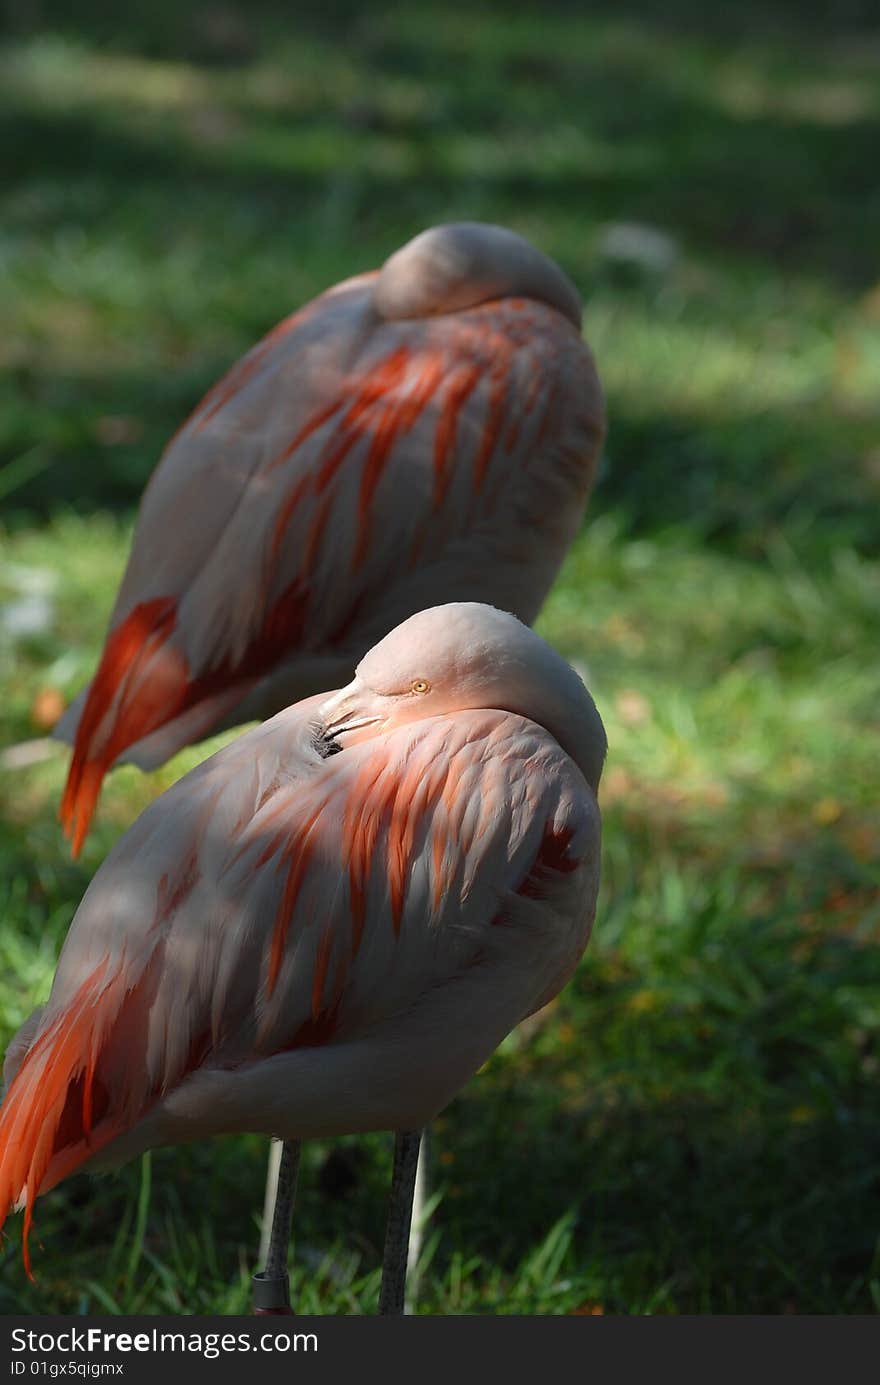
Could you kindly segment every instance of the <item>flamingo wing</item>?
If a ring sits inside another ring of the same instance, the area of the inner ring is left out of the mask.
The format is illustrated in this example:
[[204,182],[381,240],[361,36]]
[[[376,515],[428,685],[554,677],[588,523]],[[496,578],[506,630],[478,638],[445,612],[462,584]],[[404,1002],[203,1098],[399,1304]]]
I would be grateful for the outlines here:
[[[0,1217],[24,1200],[27,1231],[35,1197],[181,1094],[202,1075],[248,1073],[275,1055],[318,1046],[329,1050],[366,1034],[376,1035],[473,970],[494,971],[495,1010],[475,1051],[466,1055],[465,1079],[518,1020],[557,991],[579,958],[589,934],[597,884],[598,810],[581,774],[546,731],[520,717],[498,711],[431,718],[324,758],[305,703],[247,734],[181,780],[143,814],[94,878],[70,929],[50,996],[0,1112]],[[242,1128],[219,1104],[198,1133]],[[286,1097],[295,1122],[296,1089]]]
[[479,598],[533,619],[583,511],[602,428],[601,399],[589,352],[573,325],[551,307],[522,299],[503,299],[457,313],[416,320],[384,321],[375,312],[369,275],[332,290],[275,329],[203,400],[166,452],[144,495],[130,555],[97,674],[58,730],[75,743],[61,814],[76,853],[85,837],[105,772],[123,756],[150,768],[224,722],[266,714],[330,684],[344,682],[362,651],[405,616],[437,600]]

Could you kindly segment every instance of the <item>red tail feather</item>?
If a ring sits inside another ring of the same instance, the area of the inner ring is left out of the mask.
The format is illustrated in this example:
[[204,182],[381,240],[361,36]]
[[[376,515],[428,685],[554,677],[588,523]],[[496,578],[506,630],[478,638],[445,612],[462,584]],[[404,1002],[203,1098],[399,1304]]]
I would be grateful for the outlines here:
[[[125,751],[196,706],[204,707],[205,717],[195,728],[198,735],[208,734],[219,716],[236,702],[255,678],[259,678],[302,639],[307,601],[300,582],[296,579],[263,614],[262,624],[241,659],[234,663],[226,657],[206,673],[193,676],[178,643],[171,640],[177,629],[177,600],[169,596],[139,604],[109,636],[78,726],[60,816],[75,858],[87,835],[105,774]],[[194,737],[192,724],[180,744]]]
[[66,834],[72,841],[72,854],[77,857],[89,828],[105,773],[124,750],[160,726],[179,710],[186,692],[186,669],[183,659],[166,644],[176,625],[176,601],[166,597],[138,604],[108,638],[101,662],[93,681],[77,729],[74,750],[59,814]]
[[96,1058],[124,993],[119,976],[106,980],[107,960],[99,964],[80,986],[70,1005],[49,1024],[27,1053],[0,1109],[0,1229],[11,1209],[24,1203],[23,1255],[26,1272],[32,1278],[28,1241],[36,1198],[85,1161],[119,1132],[120,1123],[106,1116],[106,1093],[95,1081]]

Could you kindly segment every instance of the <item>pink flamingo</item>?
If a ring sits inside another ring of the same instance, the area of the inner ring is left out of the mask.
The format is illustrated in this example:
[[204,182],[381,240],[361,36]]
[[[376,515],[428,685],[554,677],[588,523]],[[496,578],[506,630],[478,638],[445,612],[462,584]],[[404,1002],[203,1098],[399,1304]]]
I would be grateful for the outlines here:
[[[600,826],[596,795],[607,742],[589,692],[562,658],[513,616],[476,603],[455,603],[413,615],[366,654],[347,688],[293,705],[208,759],[153,803],[114,848],[88,888],[65,941],[48,1004],[25,1023],[6,1054],[7,1096],[0,1112],[0,1226],[11,1208],[23,1205],[25,1258],[35,1199],[75,1170],[125,1160],[151,1147],[236,1131],[261,1131],[290,1141],[283,1171],[288,1195],[275,1214],[269,1281],[284,1278],[297,1140],[383,1129],[398,1131],[380,1312],[401,1312],[418,1134],[518,1022],[554,997],[577,966],[590,934],[598,886]],[[263,1306],[284,1307],[272,1281]]]
[[390,257],[380,272],[361,275],[330,290],[278,325],[212,389],[171,442],[143,496],[132,548],[97,672],[56,729],[74,748],[60,814],[76,855],[86,835],[106,771],[124,759],[154,769],[183,746],[223,727],[263,718],[304,697],[346,682],[363,652],[408,615],[441,601],[476,599],[507,609],[532,623],[582,519],[604,430],[602,395],[592,358],[581,337],[581,306],[575,289],[559,267],[517,235],[499,227],[469,223],[429,229]]

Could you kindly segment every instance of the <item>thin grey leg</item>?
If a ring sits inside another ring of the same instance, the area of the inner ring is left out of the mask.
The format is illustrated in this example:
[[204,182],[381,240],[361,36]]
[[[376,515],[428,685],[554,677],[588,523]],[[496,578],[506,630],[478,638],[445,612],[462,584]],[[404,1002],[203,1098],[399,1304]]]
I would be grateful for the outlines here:
[[398,1132],[395,1136],[393,1171],[384,1252],[379,1308],[379,1315],[402,1315],[404,1311],[407,1261],[414,1191],[422,1132]]
[[282,1146],[279,1164],[271,1232],[264,1270],[253,1276],[253,1293],[254,1309],[257,1314],[290,1314],[289,1280],[287,1269],[288,1254],[300,1156],[300,1142],[287,1140]]
[[423,1131],[420,1144],[414,1190],[412,1220],[408,1248],[405,1305],[404,1312],[406,1316],[412,1314],[419,1287],[418,1270],[426,1223],[426,1208],[429,1192],[428,1152],[429,1140],[429,1132],[427,1128]]
[[258,1265],[265,1265],[268,1256],[272,1225],[278,1188],[278,1178],[284,1141],[273,1137],[270,1142],[264,1193],[264,1201],[258,1257]]

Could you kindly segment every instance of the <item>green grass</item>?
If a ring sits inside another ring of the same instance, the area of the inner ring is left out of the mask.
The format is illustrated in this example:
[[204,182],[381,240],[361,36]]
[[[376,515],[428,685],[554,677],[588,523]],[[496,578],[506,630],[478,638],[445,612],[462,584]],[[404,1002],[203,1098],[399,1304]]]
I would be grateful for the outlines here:
[[[687,1],[590,6],[517,6],[306,7],[153,5],[122,21],[115,6],[45,2],[38,28],[11,33],[0,72],[0,127],[12,136],[1,218],[0,596],[14,620],[0,621],[0,740],[13,744],[39,735],[39,692],[74,693],[92,668],[126,552],[133,508],[164,441],[216,374],[288,309],[336,279],[376,263],[422,225],[464,216],[503,220],[531,236],[569,268],[587,300],[586,329],[607,386],[611,431],[591,513],[542,618],[541,631],[586,670],[612,743],[603,788],[605,874],[596,936],[576,977],[537,1030],[515,1033],[435,1125],[432,1181],[439,1200],[426,1243],[421,1312],[866,1312],[880,1308],[880,903],[880,656],[880,408],[878,35],[867,6],[748,4],[720,8],[711,22]],[[0,1250],[0,1312],[245,1311],[262,1199],[265,1142],[251,1136],[165,1153],[104,1180],[73,1179],[38,1206],[34,1288],[22,1275],[15,1226]],[[80,863],[65,858],[55,816],[66,760],[60,747],[37,765],[0,772],[0,1040],[44,997],[71,913],[104,854],[137,812],[205,751],[189,751],[155,776],[115,773]],[[297,1225],[294,1294],[303,1312],[374,1312],[390,1143],[378,1138],[306,1147]],[[635,220],[664,230],[675,242],[667,263],[654,269],[607,254],[609,224]]]

